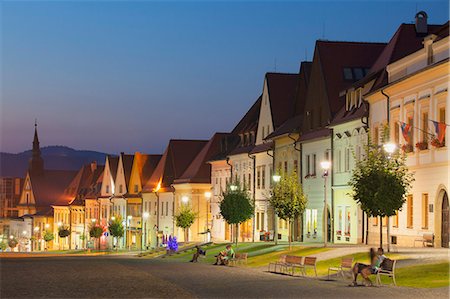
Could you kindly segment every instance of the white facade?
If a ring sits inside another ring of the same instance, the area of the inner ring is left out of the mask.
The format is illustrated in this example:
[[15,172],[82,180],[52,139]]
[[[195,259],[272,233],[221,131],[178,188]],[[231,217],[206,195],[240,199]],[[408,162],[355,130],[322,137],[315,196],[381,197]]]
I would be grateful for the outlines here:
[[[450,125],[450,119],[447,109],[450,103],[448,92],[449,80],[449,65],[448,60],[449,40],[448,36],[434,43],[436,36],[432,35],[425,38],[424,48],[388,66],[389,83],[383,90],[389,97],[389,111],[386,98],[379,91],[369,95],[367,98],[371,105],[370,123],[372,138],[380,140],[378,133],[378,128],[387,123],[387,117],[389,112],[390,139],[396,143],[407,152],[407,164],[410,171],[414,173],[415,181],[404,206],[397,215],[390,218],[390,230],[393,242],[401,246],[414,246],[414,240],[421,237],[425,233],[433,233],[435,237],[434,247],[448,247],[448,221],[446,225],[441,219],[448,217],[449,167],[450,153],[448,149],[450,134],[447,126],[444,146],[435,146],[432,141],[435,137],[435,129],[430,119]],[[409,124],[412,128],[408,136],[408,141],[403,137],[400,127],[400,121]],[[380,223],[372,219],[370,235],[376,240]]]

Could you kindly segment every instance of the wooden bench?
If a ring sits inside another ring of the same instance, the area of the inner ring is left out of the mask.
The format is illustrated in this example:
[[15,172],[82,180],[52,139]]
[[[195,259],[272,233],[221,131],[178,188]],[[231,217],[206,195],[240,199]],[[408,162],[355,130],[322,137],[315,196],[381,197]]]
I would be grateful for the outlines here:
[[229,261],[229,265],[233,264],[234,265],[238,264],[239,263],[247,263],[248,253],[235,253],[234,257],[232,257]]
[[[286,255],[281,255],[278,260],[278,261],[270,263],[269,262],[268,268],[268,272],[277,272],[277,266],[281,268],[280,269],[286,265]],[[273,266],[273,271],[271,271],[271,266]]]
[[290,270],[292,272],[290,273],[293,277],[295,273],[295,269],[300,269],[301,271],[303,267],[304,257],[300,256],[287,256],[290,258],[286,261],[287,263],[286,270]]
[[395,272],[396,260],[392,260],[387,258],[382,262],[381,267],[381,269],[377,272],[376,281],[378,285],[381,285],[381,276],[387,276],[392,278],[393,282],[393,283],[396,287]]
[[300,268],[302,271],[303,275],[307,276],[306,275],[306,269],[307,267],[314,268],[315,274],[316,278],[317,277],[317,273],[316,264],[317,258],[315,257],[305,257],[303,263]]
[[423,238],[415,239],[414,242],[414,248],[416,243],[417,242],[421,242],[424,248],[425,247],[427,246],[434,247],[434,234],[430,233],[424,233],[422,237]]
[[336,267],[329,267],[328,272],[328,281],[330,278],[330,271],[337,271],[339,275],[340,273],[344,279],[345,277],[345,272],[350,273],[352,269],[353,261],[355,259],[351,258],[343,258],[341,261],[341,265]]

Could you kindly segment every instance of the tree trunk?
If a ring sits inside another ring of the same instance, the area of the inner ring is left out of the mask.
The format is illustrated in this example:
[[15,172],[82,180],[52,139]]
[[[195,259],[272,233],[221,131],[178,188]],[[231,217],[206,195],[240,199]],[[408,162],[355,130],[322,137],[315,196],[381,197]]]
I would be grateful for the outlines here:
[[291,233],[292,235],[291,229],[291,225],[292,223],[290,218],[288,221],[288,235],[289,249],[290,252],[291,248]]
[[366,231],[365,244],[368,245],[368,241],[369,229],[369,215],[366,214],[365,221],[366,219]]
[[235,244],[237,248],[238,240],[238,233],[239,225],[237,222],[235,225]]
[[382,220],[382,216],[380,216],[380,248],[383,248],[382,232],[382,226],[383,228]]
[[188,241],[188,228],[184,228],[184,235],[185,243],[189,242]]

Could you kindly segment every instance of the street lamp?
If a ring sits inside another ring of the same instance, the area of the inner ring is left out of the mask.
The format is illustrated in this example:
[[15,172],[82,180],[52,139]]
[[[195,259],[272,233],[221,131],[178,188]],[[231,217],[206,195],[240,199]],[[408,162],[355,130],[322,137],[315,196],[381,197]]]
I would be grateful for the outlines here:
[[273,175],[272,178],[275,183],[276,183],[280,182],[281,178],[281,176],[279,175]]
[[143,214],[144,224],[144,244],[146,250],[147,248],[147,220],[149,216],[149,213],[148,212],[144,212]]
[[328,172],[331,166],[331,162],[329,161],[321,161],[320,164],[323,171],[323,175],[322,176],[324,179],[324,230],[323,228],[324,234],[323,236],[324,240],[324,247],[328,246],[327,245],[328,233],[327,204],[327,194],[326,190],[327,186],[327,182]]
[[210,238],[210,234],[208,222],[209,222],[208,211],[208,203],[209,205],[209,210],[211,210],[211,202],[210,200],[212,195],[211,192],[208,191],[204,193],[204,195],[206,199],[206,226],[207,238],[207,242],[209,242]]
[[38,249],[34,247],[39,247],[35,245],[40,243],[38,243],[38,238],[39,226],[35,226],[34,229],[35,240],[32,242],[32,246],[34,249],[32,250],[34,250]]
[[232,191],[236,191],[237,190],[237,186],[235,185],[230,185],[230,190]]
[[112,216],[111,219],[113,221],[115,221],[116,217],[114,216]]
[[[279,221],[278,216],[275,212],[274,215],[274,232],[273,239],[275,242],[276,245],[278,241],[278,225]],[[275,184],[278,184],[281,180],[281,176],[278,174],[274,174],[272,177],[273,180]],[[269,236],[268,240],[270,240],[270,233]]]
[[187,196],[182,196],[181,201],[185,204],[189,201],[189,197]]
[[127,217],[127,221],[126,236],[126,241],[129,243],[128,248],[130,251],[131,247],[131,242],[128,242],[129,230],[130,230],[132,215],[128,215]]

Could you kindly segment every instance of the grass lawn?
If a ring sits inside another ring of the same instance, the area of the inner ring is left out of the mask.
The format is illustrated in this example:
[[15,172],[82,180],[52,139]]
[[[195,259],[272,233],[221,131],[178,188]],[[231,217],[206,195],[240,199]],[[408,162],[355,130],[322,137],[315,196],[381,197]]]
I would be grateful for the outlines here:
[[[445,287],[450,285],[449,278],[449,262],[442,263],[411,266],[396,269],[396,281],[398,286],[402,286],[422,288],[428,288]],[[382,277],[382,282],[387,284],[393,282],[386,277]]]

